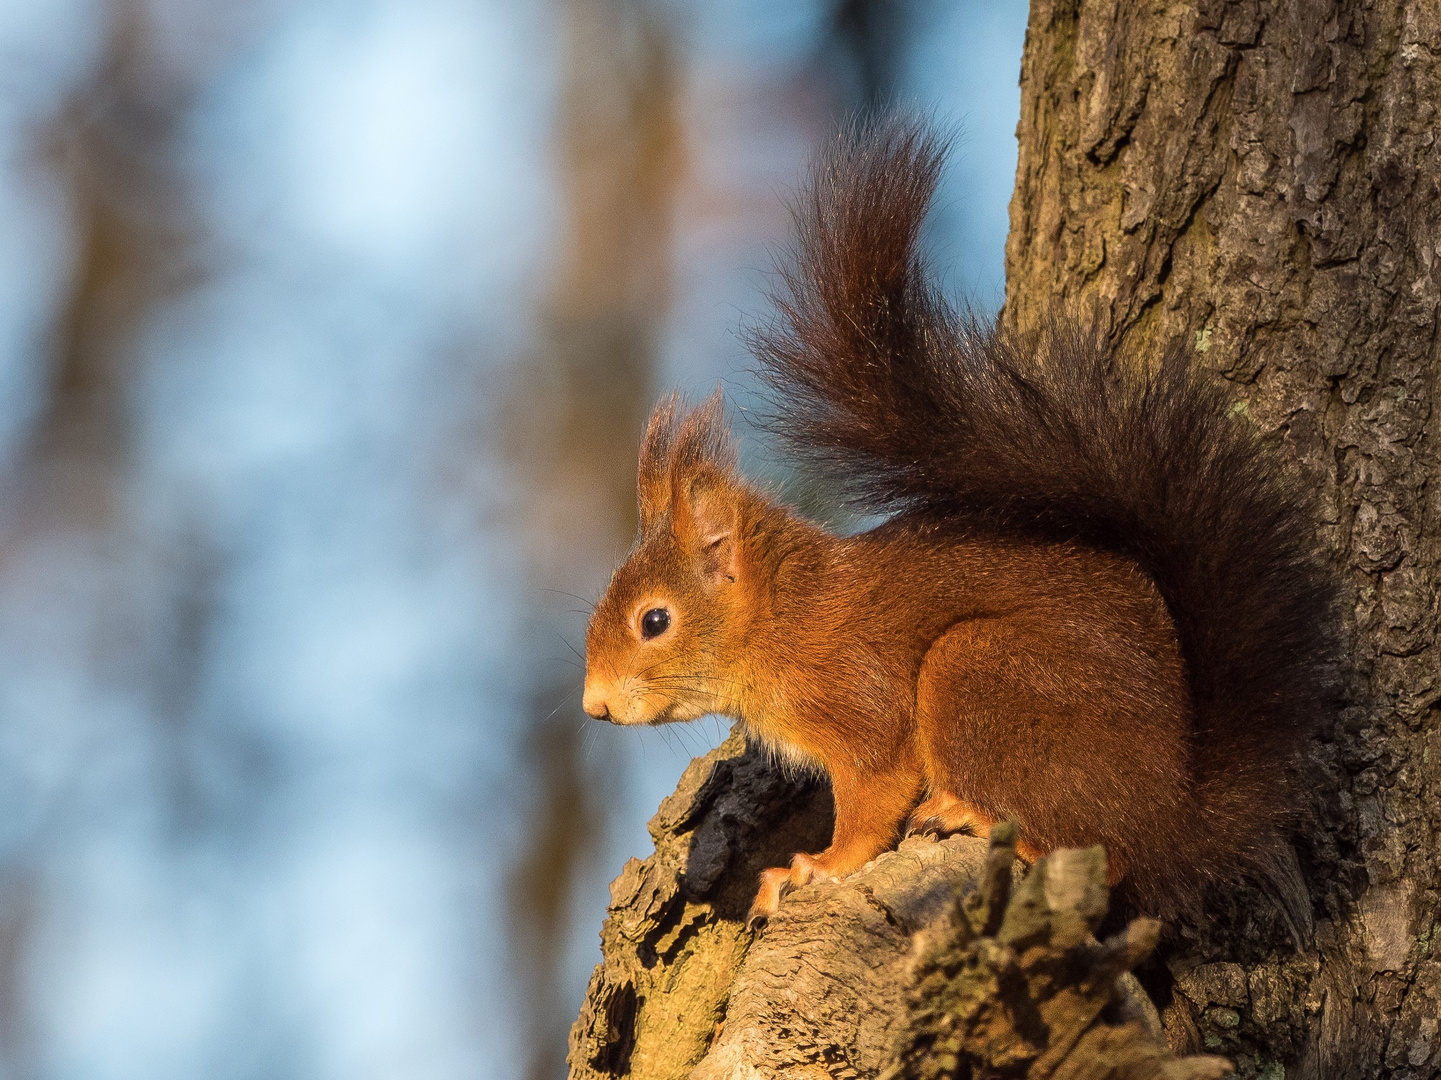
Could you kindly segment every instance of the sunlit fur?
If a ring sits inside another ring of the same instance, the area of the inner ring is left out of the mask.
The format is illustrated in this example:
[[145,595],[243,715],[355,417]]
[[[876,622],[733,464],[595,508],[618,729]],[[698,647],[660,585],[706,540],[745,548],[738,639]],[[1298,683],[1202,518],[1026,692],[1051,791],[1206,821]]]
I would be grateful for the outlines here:
[[[1295,799],[1290,770],[1301,742],[1336,715],[1334,584],[1314,555],[1313,516],[1303,490],[1287,482],[1221,390],[1174,347],[1144,372],[1117,362],[1101,336],[1060,320],[1029,337],[991,331],[959,316],[934,293],[916,251],[919,228],[940,171],[941,147],[920,125],[897,122],[849,142],[820,171],[802,206],[800,243],[778,303],[781,319],[753,342],[778,395],[774,429],[810,459],[830,467],[864,510],[889,518],[858,537],[835,537],[764,497],[738,476],[719,397],[687,412],[672,398],[656,409],[643,445],[639,478],[641,536],[597,608],[587,635],[586,711],[623,723],[660,723],[714,712],[736,717],[784,759],[824,770],[836,799],[836,831],[829,849],[764,875],[756,912],[768,915],[788,885],[851,872],[893,843],[909,813],[946,830],[1017,820],[1024,854],[1101,842],[1131,902],[1161,915],[1194,910],[1205,889],[1243,873],[1278,874]],[[638,616],[656,604],[670,608],[673,627],[650,642],[640,638]]]

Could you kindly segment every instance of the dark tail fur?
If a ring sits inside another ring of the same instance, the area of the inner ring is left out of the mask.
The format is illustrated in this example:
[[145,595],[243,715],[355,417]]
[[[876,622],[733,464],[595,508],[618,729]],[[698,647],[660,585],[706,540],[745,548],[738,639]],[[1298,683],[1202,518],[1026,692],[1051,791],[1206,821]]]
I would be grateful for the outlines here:
[[1315,518],[1300,486],[1284,483],[1275,463],[1217,382],[1194,372],[1183,348],[1172,348],[1149,375],[1118,362],[1100,334],[1061,319],[1029,337],[985,329],[937,296],[918,252],[918,235],[942,167],[945,146],[921,123],[894,120],[854,137],[817,174],[799,209],[796,257],[784,273],[777,325],[753,334],[753,345],[779,400],[775,429],[796,449],[834,471],[871,513],[910,512],[981,528],[1072,540],[1124,553],[1148,571],[1170,607],[1188,669],[1194,709],[1193,768],[1202,821],[1170,851],[1157,851],[1158,866],[1135,869],[1137,899],[1164,908],[1193,906],[1208,883],[1248,870],[1272,881],[1284,876],[1284,826],[1293,813],[1294,789],[1287,779],[1300,745],[1337,708],[1334,585],[1315,555]]

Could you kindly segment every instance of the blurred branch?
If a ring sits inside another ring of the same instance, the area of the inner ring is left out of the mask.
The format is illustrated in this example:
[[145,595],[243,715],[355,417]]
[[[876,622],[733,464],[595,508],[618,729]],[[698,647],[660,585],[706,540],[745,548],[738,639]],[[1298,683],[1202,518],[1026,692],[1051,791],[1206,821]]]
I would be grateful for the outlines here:
[[52,167],[66,176],[72,195],[76,258],[69,295],[55,322],[51,387],[35,436],[31,468],[39,470],[41,506],[33,508],[59,515],[73,526],[101,528],[111,515],[111,489],[126,453],[125,387],[131,370],[130,343],[162,298],[189,277],[195,227],[187,213],[188,193],[167,166],[169,145],[186,103],[183,97],[166,96],[150,77],[145,28],[139,13],[128,5],[116,5],[105,51],[95,73],[48,126],[41,141]]
[[165,301],[194,287],[205,276],[205,226],[196,207],[193,179],[179,167],[178,140],[193,107],[236,52],[265,28],[263,18],[273,0],[241,0],[223,5],[194,5],[157,9],[138,0],[111,0],[103,6],[106,40],[88,77],[70,94],[67,106],[45,125],[36,143],[41,164],[65,177],[71,194],[75,260],[68,296],[56,316],[52,342],[52,375],[28,466],[37,474],[38,504],[27,517],[50,512],[81,528],[102,528],[112,513],[110,490],[127,450],[127,390],[133,372],[135,336]]
[[863,114],[894,104],[901,89],[902,78],[917,10],[925,0],[834,0],[829,19],[830,33],[823,48],[831,63],[841,69],[841,81],[850,87],[849,110]]
[[[587,590],[634,530],[633,478],[636,443],[646,412],[670,295],[671,206],[678,172],[675,48],[664,18],[641,0],[568,0],[563,9],[567,47],[558,152],[565,227],[562,252],[543,314],[543,353],[526,366],[507,411],[509,452],[525,474],[524,520],[533,584],[555,595]],[[539,670],[532,694],[525,759],[535,794],[523,853],[511,876],[511,919],[518,954],[515,970],[525,973],[532,1056],[527,1072],[538,1080],[561,1075],[570,1006],[561,996],[570,897],[598,846],[617,798],[612,765],[586,758],[577,730],[580,671],[564,662]],[[536,628],[548,648],[550,628]]]

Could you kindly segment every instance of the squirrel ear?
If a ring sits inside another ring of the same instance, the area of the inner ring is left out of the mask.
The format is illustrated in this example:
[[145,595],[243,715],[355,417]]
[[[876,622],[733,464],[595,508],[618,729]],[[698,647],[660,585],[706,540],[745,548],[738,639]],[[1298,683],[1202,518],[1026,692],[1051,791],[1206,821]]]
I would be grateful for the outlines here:
[[672,516],[672,527],[677,538],[687,543],[702,534],[711,535],[714,542],[734,528],[720,528],[715,517],[703,526],[696,521],[697,499],[703,503],[712,496],[700,494],[714,491],[734,508],[735,500],[731,496],[736,457],[726,420],[723,396],[719,388],[698,406],[686,409],[680,396],[672,393],[658,403],[649,420],[641,448],[638,489],[641,531],[649,532],[668,510]]
[[732,489],[719,476],[702,477],[683,487],[673,513],[673,522],[678,537],[690,550],[702,577],[713,586],[733,582],[737,578],[739,505]]
[[672,521],[678,540],[693,553],[703,578],[713,586],[736,580],[739,507],[738,489],[734,473],[736,456],[727,424],[723,397],[718,387],[706,400],[683,416],[676,425],[670,449],[670,483],[672,494]]

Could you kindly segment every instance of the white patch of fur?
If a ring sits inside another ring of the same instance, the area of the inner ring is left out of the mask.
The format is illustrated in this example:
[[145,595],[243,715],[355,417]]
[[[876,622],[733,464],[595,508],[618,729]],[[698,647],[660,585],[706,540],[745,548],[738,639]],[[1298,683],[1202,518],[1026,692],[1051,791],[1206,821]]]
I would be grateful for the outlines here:
[[770,763],[790,779],[803,780],[826,776],[824,769],[816,758],[790,743],[776,738],[765,731],[741,719],[739,722],[748,739],[762,746],[767,753]]

